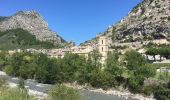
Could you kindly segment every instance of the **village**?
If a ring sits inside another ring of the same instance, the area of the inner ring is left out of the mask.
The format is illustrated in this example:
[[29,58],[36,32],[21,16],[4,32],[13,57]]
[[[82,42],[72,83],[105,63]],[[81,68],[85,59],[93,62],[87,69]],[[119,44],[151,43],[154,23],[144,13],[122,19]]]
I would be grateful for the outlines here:
[[[144,56],[145,56],[146,59],[150,61],[154,61],[153,63],[170,63],[170,59],[162,58],[162,61],[160,61],[160,55],[156,55],[155,58],[156,58],[155,62],[153,57],[154,56],[147,55],[145,54],[146,50],[147,49],[143,48],[143,45],[146,45],[150,43],[156,44],[158,45],[163,44],[167,45],[170,44],[170,42],[165,39],[160,39],[148,41],[137,42],[121,43],[115,42],[113,43],[111,38],[106,36],[98,35],[100,36],[96,36],[96,39],[97,41],[93,43],[91,42],[84,45],[77,46],[73,46],[65,48],[55,49],[35,49],[29,48],[31,49],[26,49],[26,51],[33,52],[42,53],[46,54],[50,57],[61,58],[63,58],[66,53],[71,53],[86,56],[84,57],[88,57],[88,56],[92,51],[97,50],[98,50],[102,57],[101,62],[104,62],[107,58],[108,51],[109,52],[111,52],[115,50],[116,49],[115,47],[123,48],[123,49],[118,49],[118,53],[119,51],[122,55],[123,54],[127,51],[132,49],[137,51]],[[20,49],[16,49],[18,50],[8,50],[9,54],[12,54],[16,52],[21,52],[22,50]],[[126,47],[124,48],[122,47]]]

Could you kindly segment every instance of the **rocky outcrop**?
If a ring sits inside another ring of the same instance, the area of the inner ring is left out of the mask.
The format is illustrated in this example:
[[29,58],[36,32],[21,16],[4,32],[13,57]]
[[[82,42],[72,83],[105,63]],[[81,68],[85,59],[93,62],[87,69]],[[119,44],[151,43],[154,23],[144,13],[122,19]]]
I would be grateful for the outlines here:
[[48,24],[43,20],[42,16],[41,16],[35,11],[20,11],[15,14],[9,17],[0,17],[0,31],[4,31],[7,30],[20,28],[28,31],[32,34],[35,35],[36,39],[40,40],[41,41],[46,41],[51,42],[55,44],[58,44],[66,41],[64,40],[56,33],[52,31],[48,28]]
[[116,24],[108,28],[108,29],[105,33],[104,31],[104,35],[111,36],[112,36],[114,41],[125,42],[135,41],[142,40],[147,40],[163,38],[170,38],[170,1],[168,0],[144,0],[135,7],[132,10],[128,15],[119,22]]

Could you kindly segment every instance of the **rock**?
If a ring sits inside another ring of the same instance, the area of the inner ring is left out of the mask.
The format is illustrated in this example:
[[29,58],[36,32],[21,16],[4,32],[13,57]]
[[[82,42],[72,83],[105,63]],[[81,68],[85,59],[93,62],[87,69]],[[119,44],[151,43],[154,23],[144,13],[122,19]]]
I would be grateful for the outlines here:
[[[169,4],[170,6],[170,1],[168,0],[143,0],[143,1],[133,8],[131,12],[119,22],[114,25],[111,26],[113,27],[109,27],[104,33],[103,31],[103,35],[112,37],[114,43],[115,42],[125,42],[140,41],[144,41],[153,39],[166,39],[170,38],[170,9]],[[92,40],[88,40],[90,41],[86,41],[86,43],[92,42]]]
[[28,31],[32,34],[36,36],[36,40],[37,39],[41,41],[46,41],[53,42],[55,44],[61,43],[66,41],[64,40],[56,33],[52,31],[48,28],[48,24],[43,20],[42,16],[41,16],[35,11],[20,11],[15,14],[9,17],[0,17],[0,31],[4,31],[7,30],[20,28]]

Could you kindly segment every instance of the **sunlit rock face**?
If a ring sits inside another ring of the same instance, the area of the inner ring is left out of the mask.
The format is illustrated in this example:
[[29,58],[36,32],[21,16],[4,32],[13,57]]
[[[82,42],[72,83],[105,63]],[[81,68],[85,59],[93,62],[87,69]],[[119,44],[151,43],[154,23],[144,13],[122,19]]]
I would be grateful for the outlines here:
[[113,36],[114,41],[126,41],[130,39],[130,38],[137,41],[138,40],[146,40],[164,38],[170,38],[170,1],[168,0],[143,0],[143,1],[133,8],[131,12],[119,22],[111,27],[109,27],[107,31],[106,30],[105,35],[109,36]]
[[56,44],[63,42],[65,41],[56,33],[52,31],[48,28],[48,24],[43,20],[42,16],[41,16],[35,11],[20,11],[15,14],[11,16],[7,17],[0,17],[0,31],[3,31],[11,29],[15,29],[20,28],[28,31],[32,34],[35,35],[38,40],[43,41],[48,41],[52,42]]

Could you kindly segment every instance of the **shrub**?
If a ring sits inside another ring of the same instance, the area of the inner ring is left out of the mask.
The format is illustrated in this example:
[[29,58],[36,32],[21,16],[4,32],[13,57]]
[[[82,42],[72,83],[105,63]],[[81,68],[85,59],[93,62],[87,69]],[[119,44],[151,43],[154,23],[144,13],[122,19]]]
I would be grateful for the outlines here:
[[5,79],[1,77],[0,78],[0,87],[4,86],[6,83]]
[[143,91],[144,95],[149,96],[152,94],[154,89],[153,86],[145,86]]
[[83,98],[79,92],[79,91],[72,88],[69,88],[63,85],[56,85],[49,91],[48,95],[49,93],[48,100],[83,100]]
[[144,82],[143,84],[144,80],[144,78],[140,76],[134,76],[136,77],[133,76],[131,77],[130,77],[128,81],[128,85],[129,91],[131,91],[133,93],[141,93],[142,91],[143,86]]
[[154,97],[158,100],[169,100],[170,98],[170,89],[167,88],[169,87],[167,87],[160,85],[162,86],[157,86],[154,92]]

